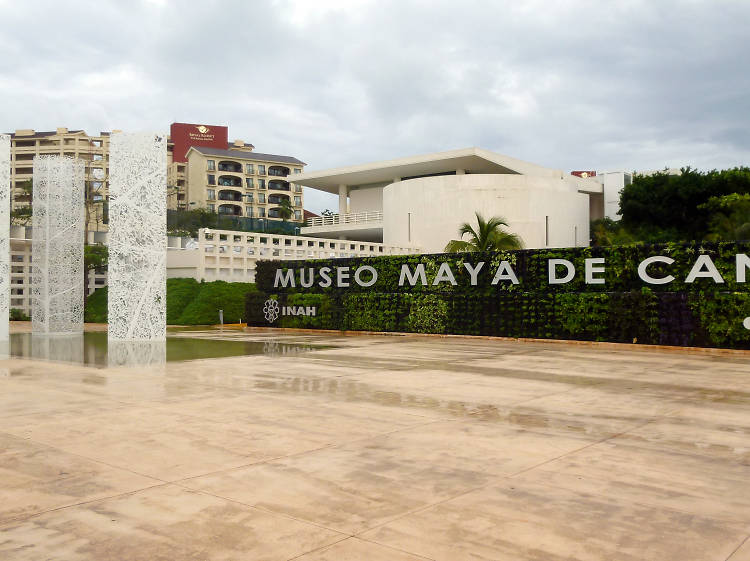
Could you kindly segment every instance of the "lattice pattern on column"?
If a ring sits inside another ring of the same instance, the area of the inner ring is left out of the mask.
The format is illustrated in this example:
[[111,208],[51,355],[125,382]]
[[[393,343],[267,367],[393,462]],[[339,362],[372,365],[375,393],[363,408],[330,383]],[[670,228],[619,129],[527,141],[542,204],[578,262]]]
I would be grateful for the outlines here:
[[8,330],[9,326],[8,320],[10,299],[10,245],[9,240],[10,234],[10,135],[0,135],[0,341],[7,341],[9,336]]
[[83,329],[83,250],[85,211],[84,204],[84,162],[61,156],[37,156],[33,162],[32,269],[32,330],[38,334],[58,334],[81,333]]
[[108,339],[113,340],[165,340],[166,331],[166,138],[160,135],[115,133],[110,140],[110,189],[108,294]]

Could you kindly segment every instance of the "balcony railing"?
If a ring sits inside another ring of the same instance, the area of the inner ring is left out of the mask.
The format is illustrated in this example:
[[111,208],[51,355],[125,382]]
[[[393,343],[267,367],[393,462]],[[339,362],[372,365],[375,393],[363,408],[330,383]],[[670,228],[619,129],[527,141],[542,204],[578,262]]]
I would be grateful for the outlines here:
[[327,226],[347,224],[365,224],[377,222],[382,222],[383,218],[383,211],[370,211],[366,212],[341,214],[335,214],[328,216],[315,217],[307,219],[307,225],[311,227]]

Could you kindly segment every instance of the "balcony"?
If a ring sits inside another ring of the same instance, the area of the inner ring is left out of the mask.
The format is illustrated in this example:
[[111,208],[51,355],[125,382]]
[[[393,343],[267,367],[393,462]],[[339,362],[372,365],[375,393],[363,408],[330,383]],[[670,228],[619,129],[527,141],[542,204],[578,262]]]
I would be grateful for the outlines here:
[[238,162],[226,161],[220,161],[218,165],[218,170],[221,171],[237,173],[242,173],[243,169],[242,165]]
[[290,191],[290,186],[289,182],[282,180],[270,180],[268,183],[268,188],[271,189],[277,190]]
[[368,211],[358,213],[336,214],[308,219],[301,231],[302,235],[317,237],[335,237],[342,236],[348,239],[375,242],[382,241],[383,233],[383,211]]
[[242,207],[235,205],[227,204],[223,204],[218,206],[218,214],[223,215],[238,216],[242,216]]
[[220,186],[237,187],[242,187],[242,179],[238,177],[230,176],[219,176],[217,184]]
[[270,194],[268,198],[268,202],[271,204],[281,204],[282,201],[287,201],[291,203],[290,197],[286,195],[276,194]]
[[382,222],[384,214],[380,211],[369,211],[371,212],[351,213],[341,215],[339,214],[310,218],[307,222],[310,227],[335,225],[346,224],[366,224],[376,222]]
[[220,190],[218,194],[218,200],[240,202],[243,200],[243,196],[241,192],[236,191],[232,190]]
[[274,165],[268,168],[268,175],[272,176],[287,177],[290,173],[290,169],[287,167]]

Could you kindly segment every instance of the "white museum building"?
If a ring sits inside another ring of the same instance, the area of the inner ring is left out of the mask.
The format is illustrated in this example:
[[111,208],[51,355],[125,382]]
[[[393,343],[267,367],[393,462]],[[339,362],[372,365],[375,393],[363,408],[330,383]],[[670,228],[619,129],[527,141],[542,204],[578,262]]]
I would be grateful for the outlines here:
[[604,215],[603,184],[593,179],[576,176],[478,148],[461,149],[299,174],[294,179],[295,184],[339,195],[339,213],[312,219],[300,232],[306,236],[377,242],[398,246],[419,247],[426,253],[442,252],[447,242],[458,237],[458,227],[464,222],[475,223],[475,211],[486,217],[501,216],[509,223],[509,230],[521,236],[526,248],[587,246],[589,242],[589,222]]

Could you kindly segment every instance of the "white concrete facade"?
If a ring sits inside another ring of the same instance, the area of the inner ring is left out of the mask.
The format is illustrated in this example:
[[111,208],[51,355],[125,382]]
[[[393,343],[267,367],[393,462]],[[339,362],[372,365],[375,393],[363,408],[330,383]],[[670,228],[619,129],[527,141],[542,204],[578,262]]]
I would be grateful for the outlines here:
[[520,235],[526,248],[587,246],[589,242],[589,224],[592,216],[603,213],[603,185],[593,179],[571,176],[560,170],[550,169],[478,148],[468,148],[302,174],[295,178],[296,183],[339,195],[339,215],[318,220],[303,228],[302,233],[310,236],[343,237],[353,240],[381,241],[389,245],[417,246],[426,252],[442,252],[448,241],[456,238],[461,223],[476,223],[475,212],[480,212],[484,217],[501,216],[508,222],[510,231]]
[[449,239],[456,239],[459,226],[465,222],[476,225],[475,212],[480,212],[484,217],[501,216],[509,222],[509,230],[521,237],[524,247],[531,248],[587,246],[589,238],[589,202],[587,194],[571,191],[566,182],[524,175],[494,175],[473,174],[467,175],[428,177],[393,183],[384,189],[383,236],[385,244],[392,244],[402,240],[422,247],[426,253],[441,253]]

